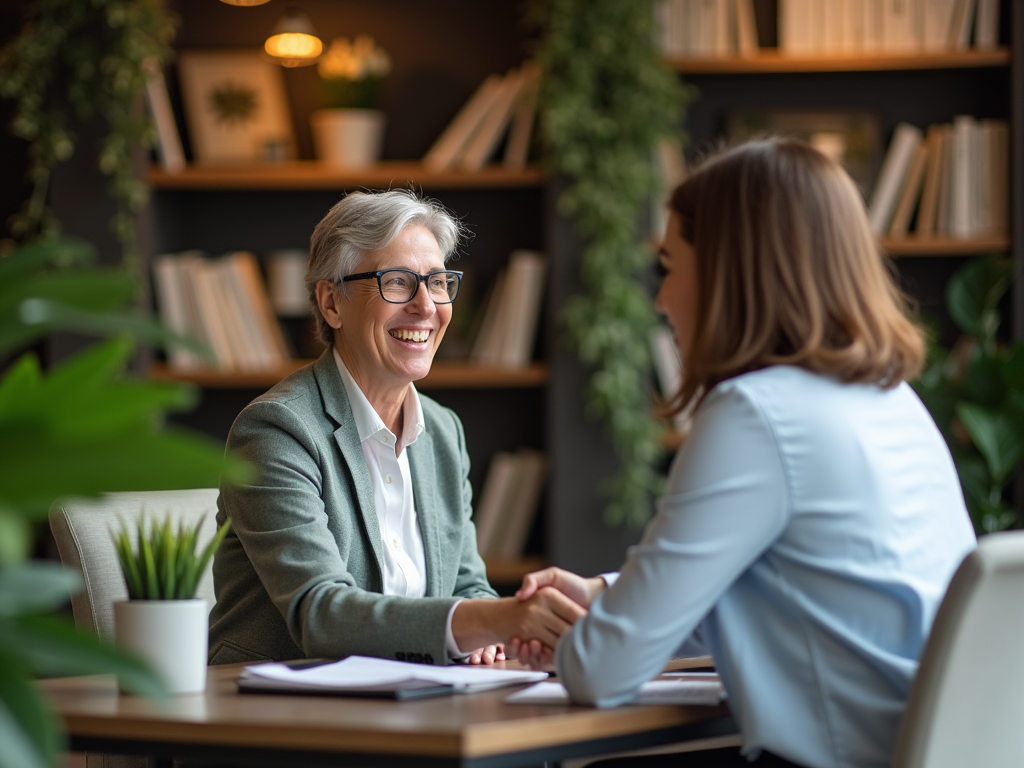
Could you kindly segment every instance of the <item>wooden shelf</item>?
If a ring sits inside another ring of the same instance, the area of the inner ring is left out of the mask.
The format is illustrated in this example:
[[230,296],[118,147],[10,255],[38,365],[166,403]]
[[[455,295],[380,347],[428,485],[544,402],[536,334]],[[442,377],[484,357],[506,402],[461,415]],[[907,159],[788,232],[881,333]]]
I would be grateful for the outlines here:
[[670,67],[683,74],[719,74],[872,71],[1000,67],[1010,64],[1010,48],[1004,47],[986,51],[968,50],[955,52],[900,55],[844,56],[786,56],[767,48],[753,57],[678,57],[669,59]]
[[475,189],[543,186],[546,174],[536,165],[522,170],[508,170],[499,165],[490,165],[475,173],[456,171],[430,172],[418,161],[395,161],[383,162],[364,169],[343,170],[312,161],[290,161],[292,162],[212,165],[190,165],[179,173],[170,173],[158,167],[150,167],[147,173],[147,183],[154,189],[179,190],[341,190],[359,187],[386,188],[401,187],[411,183],[424,189]]
[[[511,369],[486,367],[464,362],[437,361],[433,364],[429,375],[416,383],[418,389],[485,389],[541,387],[548,381],[548,367],[541,363],[535,363],[523,369]],[[149,367],[148,374],[152,379],[192,383],[206,388],[237,389],[249,388],[253,389],[268,388],[300,368],[309,364],[313,360],[294,360],[278,369],[256,372],[224,372],[213,370],[202,370],[190,372],[173,371],[165,364],[155,363]]]
[[1008,237],[993,237],[959,240],[951,238],[918,238],[911,235],[902,239],[883,238],[879,241],[882,247],[890,256],[899,257],[949,256],[980,255],[991,253],[1004,253],[1010,251],[1010,241]]
[[538,556],[532,556],[513,561],[490,559],[485,559],[488,581],[495,584],[517,584],[526,574],[545,568],[546,564],[543,558]]

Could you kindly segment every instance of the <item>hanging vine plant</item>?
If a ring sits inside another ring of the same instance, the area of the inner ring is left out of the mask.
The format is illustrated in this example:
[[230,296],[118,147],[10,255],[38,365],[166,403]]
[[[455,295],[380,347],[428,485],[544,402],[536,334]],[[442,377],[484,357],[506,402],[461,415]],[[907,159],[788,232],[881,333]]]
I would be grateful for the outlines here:
[[141,105],[150,61],[161,67],[172,55],[171,43],[177,28],[177,17],[168,12],[162,0],[31,0],[26,3],[25,20],[19,35],[0,51],[0,96],[14,100],[15,108],[10,130],[28,142],[29,175],[32,191],[20,212],[12,218],[14,236],[24,240],[59,232],[59,225],[46,203],[53,167],[72,156],[78,141],[73,125],[100,116],[108,130],[97,152],[98,167],[110,179],[109,192],[119,207],[110,225],[122,248],[123,265],[133,274],[138,274],[135,215],[147,198],[147,187],[136,175],[135,154],[139,148],[153,146],[154,130]]
[[639,526],[649,517],[651,494],[659,492],[663,480],[655,466],[663,452],[659,440],[665,426],[651,414],[651,358],[646,340],[657,318],[642,276],[654,259],[640,229],[645,207],[659,190],[652,159],[658,140],[679,133],[688,93],[655,48],[654,2],[635,0],[536,0],[533,7],[542,35],[538,54],[544,73],[540,102],[548,168],[568,179],[568,187],[559,200],[559,211],[572,218],[586,242],[580,271],[585,291],[568,302],[562,317],[580,361],[593,368],[586,395],[588,412],[606,423],[620,466],[607,485],[609,500],[603,516],[609,524]]

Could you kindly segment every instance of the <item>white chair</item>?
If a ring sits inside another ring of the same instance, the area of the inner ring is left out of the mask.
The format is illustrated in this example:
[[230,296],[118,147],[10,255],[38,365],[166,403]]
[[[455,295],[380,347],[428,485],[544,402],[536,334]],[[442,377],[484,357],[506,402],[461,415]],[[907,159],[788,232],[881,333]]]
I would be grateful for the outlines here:
[[[128,597],[111,532],[119,529],[123,520],[131,528],[135,519],[144,514],[162,521],[169,513],[176,527],[179,519],[191,525],[201,524],[197,539],[200,550],[215,536],[218,489],[191,489],[187,490],[111,493],[97,499],[56,502],[50,512],[50,523],[62,563],[81,572],[84,579],[84,590],[72,596],[72,607],[75,623],[80,628],[89,630],[104,638],[112,639],[114,632],[113,603]],[[196,597],[205,598],[211,610],[215,601],[211,562],[199,583]]]
[[972,765],[987,768],[1021,768],[1024,764],[1024,531],[985,535],[957,570],[939,610],[922,658],[902,722],[892,768],[964,768]]

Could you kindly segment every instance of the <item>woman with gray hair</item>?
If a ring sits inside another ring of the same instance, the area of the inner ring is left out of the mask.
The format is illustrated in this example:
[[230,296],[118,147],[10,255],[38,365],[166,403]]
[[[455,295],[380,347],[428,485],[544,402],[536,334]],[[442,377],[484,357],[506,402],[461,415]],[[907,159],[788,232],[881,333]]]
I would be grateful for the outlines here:
[[352,193],[332,207],[312,235],[307,284],[319,333],[328,348],[319,360],[293,374],[248,405],[237,418],[228,437],[228,449],[255,464],[259,476],[253,485],[221,487],[217,523],[230,519],[233,526],[215,556],[214,573],[217,601],[211,616],[210,663],[362,655],[438,664],[464,658],[475,664],[504,659],[503,644],[514,636],[538,638],[551,647],[584,611],[555,589],[543,590],[529,601],[495,597],[476,547],[464,430],[456,414],[417,392],[413,382],[425,377],[450,320],[462,273],[445,266],[462,237],[462,226],[439,203],[398,190],[378,193]]

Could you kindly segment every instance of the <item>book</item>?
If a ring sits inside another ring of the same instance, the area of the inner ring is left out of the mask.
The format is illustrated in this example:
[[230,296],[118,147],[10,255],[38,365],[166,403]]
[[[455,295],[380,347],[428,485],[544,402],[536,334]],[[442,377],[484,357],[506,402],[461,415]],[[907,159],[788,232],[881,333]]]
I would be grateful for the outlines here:
[[935,225],[935,231],[937,235],[948,236],[951,229],[950,217],[952,192],[953,138],[953,129],[951,124],[943,124],[942,129],[943,138],[942,143],[942,150],[943,154],[939,172],[939,189],[937,197]]
[[922,49],[928,52],[940,52],[951,47],[951,33],[957,4],[957,0],[922,0]]
[[507,560],[514,560],[523,556],[530,531],[538,510],[544,485],[546,469],[546,460],[543,453],[534,449],[520,448],[513,456],[513,469],[510,480],[506,488],[506,497],[500,508],[500,515],[487,551],[487,555]]
[[239,371],[248,372],[258,371],[265,367],[258,331],[247,311],[247,300],[233,276],[230,262],[224,257],[207,263],[203,276],[210,284],[212,291],[217,297],[221,323],[231,344],[236,367]]
[[542,254],[527,250],[517,250],[511,254],[506,278],[503,288],[504,292],[500,330],[501,334],[500,349],[497,362],[501,367],[520,368],[527,366],[531,360],[541,310],[546,267],[546,261]]
[[424,156],[423,165],[431,171],[440,171],[451,167],[459,156],[500,94],[503,79],[500,75],[494,74],[486,78],[477,88]]
[[886,232],[891,221],[898,200],[906,180],[908,171],[917,149],[923,139],[922,130],[904,121],[897,125],[884,158],[869,204],[869,219],[872,231],[879,235]]
[[883,37],[882,48],[886,53],[910,53],[919,48],[917,4],[914,0],[883,0],[881,25]]
[[741,56],[752,56],[758,54],[759,44],[753,6],[754,0],[734,0],[734,9],[733,14],[735,19],[736,35],[736,52]]
[[548,673],[544,672],[497,669],[485,666],[454,665],[438,666],[358,656],[351,656],[341,660],[306,660],[295,663],[268,662],[244,667],[237,681],[239,692],[266,692],[377,698],[407,699],[486,690],[548,679]]
[[971,116],[961,115],[955,117],[953,123],[953,151],[950,183],[951,187],[950,210],[950,235],[959,238],[969,238],[975,234],[976,225],[974,211],[977,190],[974,176],[977,171],[976,155],[976,122]]
[[246,251],[232,252],[229,258],[247,297],[248,303],[264,343],[269,349],[269,366],[282,365],[292,358],[292,352],[271,304],[259,266],[254,255]]
[[989,133],[988,151],[989,185],[991,202],[988,221],[988,231],[995,235],[1007,235],[1009,230],[1009,185],[1010,181],[1009,124],[1006,120],[982,120]]
[[157,156],[162,167],[169,173],[179,173],[187,166],[180,136],[174,116],[163,72],[156,59],[147,59],[142,65],[147,74],[146,87],[146,99],[149,111],[157,131]]
[[997,46],[998,40],[999,10],[999,0],[977,0],[976,17],[974,32],[974,45],[977,50],[992,50]]
[[473,362],[483,365],[497,365],[499,360],[503,330],[506,324],[505,316],[507,312],[505,308],[506,300],[505,285],[508,271],[503,267],[497,274],[486,296],[479,313],[481,320],[468,358]]
[[909,169],[903,189],[889,228],[889,236],[895,238],[905,238],[908,233],[911,217],[920,198],[928,156],[928,149],[927,142],[922,142],[917,148]]
[[977,0],[957,0],[950,29],[949,43],[948,47],[955,50],[965,50],[969,47]]
[[498,93],[486,114],[458,157],[457,168],[469,172],[479,171],[494,152],[500,140],[509,127],[523,80],[521,72],[514,68],[502,79]]
[[503,164],[507,169],[521,169],[525,167],[529,155],[530,145],[537,113],[537,102],[539,93],[541,70],[536,62],[526,62],[522,68],[522,82],[505,149]]
[[935,230],[935,223],[938,210],[938,201],[941,173],[945,151],[943,144],[944,131],[942,125],[934,124],[929,127],[926,136],[925,143],[927,147],[927,166],[924,176],[914,235],[924,238],[933,237]]
[[[159,315],[163,324],[177,335],[201,341],[201,335],[194,324],[188,301],[179,268],[180,260],[177,254],[162,254],[153,258],[153,266],[154,284]],[[180,344],[175,343],[168,346],[168,363],[172,370],[183,371],[195,370],[203,367],[203,361],[194,351]]]
[[483,556],[489,556],[497,544],[496,540],[505,501],[508,497],[516,468],[514,455],[507,451],[497,451],[492,455],[479,500],[475,508],[474,519],[477,532],[477,550]]

